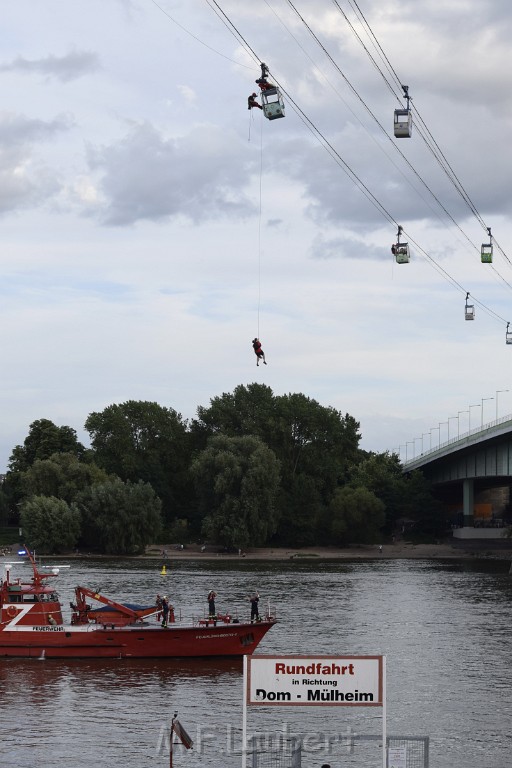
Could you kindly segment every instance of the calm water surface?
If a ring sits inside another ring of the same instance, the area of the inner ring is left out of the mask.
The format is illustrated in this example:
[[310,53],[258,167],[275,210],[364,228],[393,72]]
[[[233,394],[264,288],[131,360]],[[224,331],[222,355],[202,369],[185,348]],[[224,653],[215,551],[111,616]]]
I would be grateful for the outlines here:
[[[61,572],[56,584],[65,607],[73,597],[75,584],[90,586],[114,598],[151,605],[157,592],[166,593],[185,616],[203,615],[210,588],[218,592],[217,607],[247,615],[249,608],[245,596],[255,588],[278,609],[279,624],[270,631],[259,648],[260,653],[282,654],[387,655],[387,726],[389,735],[430,736],[430,768],[508,768],[512,763],[512,638],[510,629],[512,582],[507,561],[392,561],[384,560],[332,562],[178,562],[162,577],[153,563],[79,561]],[[166,731],[174,710],[195,741],[195,750],[175,752],[174,766],[241,766],[242,660],[74,661],[0,660],[0,767],[47,768],[61,763],[69,768],[104,765],[113,768],[153,768],[170,765],[165,746]],[[359,733],[378,735],[381,731],[380,710],[339,707],[259,707],[249,711],[248,730],[263,732],[289,731],[308,736],[302,759],[303,768],[313,768],[329,761],[332,766],[382,766],[378,742],[356,745],[352,754],[342,742],[325,751],[326,738],[347,734],[347,727]]]

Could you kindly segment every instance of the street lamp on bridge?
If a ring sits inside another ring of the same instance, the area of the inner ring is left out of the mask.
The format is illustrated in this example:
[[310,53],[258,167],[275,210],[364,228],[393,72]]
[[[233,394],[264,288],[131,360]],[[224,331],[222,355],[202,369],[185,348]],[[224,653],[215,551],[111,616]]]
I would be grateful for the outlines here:
[[460,422],[459,420],[460,414],[464,414],[465,413],[469,414],[471,412],[468,410],[462,410],[464,411],[459,411],[457,415],[458,427],[458,439],[460,436]]
[[458,419],[458,417],[456,416],[454,417],[448,417],[448,441],[450,440],[450,436],[449,421],[452,419]]
[[441,425],[447,425],[449,424],[448,420],[447,422],[440,422],[439,425],[439,447],[440,445],[440,429]]
[[472,404],[474,405],[469,405],[469,432],[471,432],[471,408],[476,407],[481,407],[481,405],[479,404]]
[[435,430],[440,430],[440,428],[439,426],[437,427],[430,428],[430,449],[432,449],[432,431]]
[[508,388],[504,390],[497,390],[495,394],[496,404],[496,421],[498,421],[498,396],[500,393],[509,392]]
[[484,401],[488,400],[492,400],[495,398],[493,397],[489,397],[485,398],[482,398],[481,401],[482,405],[481,406],[481,426],[483,429],[483,415],[484,417],[483,409],[483,405]]

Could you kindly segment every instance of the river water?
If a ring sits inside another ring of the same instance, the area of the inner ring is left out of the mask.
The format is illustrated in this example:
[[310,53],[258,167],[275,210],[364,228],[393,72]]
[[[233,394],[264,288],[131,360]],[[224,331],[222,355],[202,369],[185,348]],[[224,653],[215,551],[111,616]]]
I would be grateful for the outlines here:
[[[257,652],[283,655],[385,655],[387,660],[387,735],[429,736],[430,768],[508,768],[512,763],[512,652],[511,617],[512,580],[508,562],[501,560],[382,560],[257,562],[220,560],[175,562],[162,577],[158,565],[145,561],[73,561],[55,580],[64,606],[70,604],[75,584],[92,587],[115,599],[151,605],[157,592],[166,593],[186,617],[205,612],[207,592],[213,588],[218,592],[217,610],[238,611],[241,617],[249,612],[246,595],[255,589],[276,608],[279,622],[265,637]],[[60,764],[69,768],[104,766],[111,768],[158,768],[169,765],[167,735],[174,710],[194,741],[194,750],[175,749],[174,766],[240,767],[243,677],[241,660],[171,660],[47,661],[2,659],[0,663],[0,767],[47,768]],[[302,768],[317,768],[327,761],[333,766],[383,766],[378,736],[382,731],[381,709],[370,707],[249,707],[248,732],[295,734],[303,737]],[[353,733],[378,737],[373,741],[347,738]]]

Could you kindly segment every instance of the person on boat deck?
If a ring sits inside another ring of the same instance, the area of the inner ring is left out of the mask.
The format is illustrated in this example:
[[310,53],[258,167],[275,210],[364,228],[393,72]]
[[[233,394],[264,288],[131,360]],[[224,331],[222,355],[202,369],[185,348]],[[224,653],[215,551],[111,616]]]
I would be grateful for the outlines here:
[[248,98],[248,109],[250,110],[253,108],[258,108],[261,110],[263,109],[261,105],[256,101],[257,94],[256,93],[252,93]]
[[157,608],[160,610],[157,614],[157,621],[160,621],[162,617],[162,610],[161,612],[162,606],[162,600],[161,595],[157,594],[155,603]]
[[256,622],[254,621],[259,621],[259,611],[258,607],[259,599],[259,593],[255,591],[249,598],[251,605],[251,623]]
[[252,342],[253,349],[256,355],[257,359],[257,366],[259,366],[260,359],[262,359],[264,364],[266,365],[265,355],[262,349],[261,341],[257,338],[254,338]]
[[161,603],[162,613],[162,627],[166,628],[168,623],[169,605],[167,597],[168,596],[164,596],[162,599],[162,605]]
[[215,591],[211,590],[208,594],[207,601],[208,599],[209,613],[209,619],[216,619],[216,610],[215,601],[216,595]]

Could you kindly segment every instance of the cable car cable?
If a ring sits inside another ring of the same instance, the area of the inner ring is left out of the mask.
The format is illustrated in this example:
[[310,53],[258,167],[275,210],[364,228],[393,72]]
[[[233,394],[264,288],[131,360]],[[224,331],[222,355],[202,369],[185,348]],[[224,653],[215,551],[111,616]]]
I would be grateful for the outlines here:
[[[481,225],[487,231],[488,227],[468,193],[429,129],[415,105],[413,105],[413,112],[418,118],[429,138],[423,134],[420,129],[418,132],[457,191]],[[347,0],[352,8],[358,8],[355,12],[363,22],[369,34],[381,53],[387,67],[393,74],[400,85],[400,80],[373,31],[356,0]],[[331,0],[348,24],[372,62],[379,70],[381,75],[389,87],[389,83],[371,55],[361,38],[336,0]],[[502,248],[496,243],[497,248],[511,267],[512,261]]]
[[[393,217],[346,162],[316,126],[298,105],[276,78],[272,76],[277,85],[287,97],[296,113],[309,130],[317,139],[321,139],[320,143],[373,205],[388,221],[399,226]],[[454,278],[413,239],[408,237],[436,270],[455,287],[467,293],[460,283]],[[243,43],[259,61],[255,52],[221,8],[216,0],[212,0],[228,21],[239,41],[243,41]],[[481,308],[490,315],[502,322],[507,322],[499,315],[482,302],[475,300]],[[294,8],[293,4],[288,0],[289,5]],[[357,94],[363,104],[365,102]],[[319,43],[324,50],[324,46]],[[462,230],[455,222],[458,228]]]
[[259,208],[258,231],[258,291],[257,314],[257,338],[260,338],[260,319],[261,297],[261,259],[262,249],[261,245],[262,219],[262,189],[263,167],[263,119],[259,122],[261,123],[260,132],[260,167],[259,190]]
[[199,43],[221,57],[239,66],[246,68],[251,68],[249,65],[243,64],[227,56],[206,43],[181,24],[160,5],[154,0],[150,0],[165,16],[183,31]]
[[[309,32],[347,84],[351,90],[361,103],[378,126],[384,135],[412,172],[425,188],[450,220],[466,239],[473,248],[474,244],[470,238],[464,231],[451,214],[404,154],[397,145],[389,136],[386,130],[379,120],[374,114],[330,54],[306,21],[298,11],[290,0],[286,0]],[[422,198],[426,204],[425,199]]]
[[[319,40],[305,20],[290,2],[291,7],[342,77],[369,113],[393,148],[398,153],[414,175],[467,241],[471,247],[478,251],[471,239],[464,231],[450,213],[444,206],[432,190],[392,139],[378,119],[371,111],[357,91],[347,78]],[[373,134],[369,132],[365,125],[359,117],[343,98],[339,92],[309,55],[302,45],[272,7],[267,0],[263,0],[309,60],[316,68],[354,117],[368,134],[372,140],[386,156],[404,180],[419,196],[444,226],[447,225],[416,186],[411,181],[394,161],[392,157],[387,153],[382,145],[377,142]],[[392,87],[383,74],[385,81],[392,92]],[[398,83],[398,76],[394,73]]]

